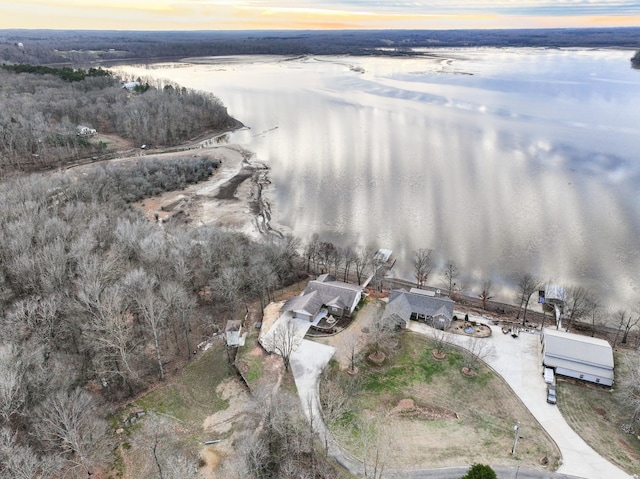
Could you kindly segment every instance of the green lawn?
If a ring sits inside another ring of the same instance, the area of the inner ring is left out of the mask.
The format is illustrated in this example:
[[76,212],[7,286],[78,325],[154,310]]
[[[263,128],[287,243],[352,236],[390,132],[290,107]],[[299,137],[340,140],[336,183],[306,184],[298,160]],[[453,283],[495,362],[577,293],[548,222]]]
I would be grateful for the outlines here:
[[[144,411],[146,415],[136,420],[136,424],[125,427],[124,432],[118,436],[120,447],[116,450],[117,458],[110,477],[124,478],[153,477],[149,474],[155,474],[152,450],[153,434],[160,434],[162,438],[159,443],[160,450],[181,455],[189,460],[195,467],[198,461],[197,456],[203,441],[208,439],[203,428],[204,421],[208,416],[228,408],[228,401],[223,399],[216,389],[222,382],[233,376],[226,354],[226,349],[222,342],[218,340],[211,348],[194,359],[182,370],[180,375],[168,379],[117,413],[116,418],[120,421],[132,415],[134,411]],[[230,432],[215,436],[221,439],[229,436]]]
[[220,398],[215,389],[221,382],[232,375],[228,362],[225,349],[218,340],[208,351],[203,353],[186,366],[180,375],[164,384],[160,384],[153,390],[134,402],[134,407],[140,407],[147,411],[152,411],[175,419],[188,426],[201,426],[203,420],[214,412],[228,408],[228,403]]
[[[379,424],[377,435],[389,438],[385,443],[389,445],[387,469],[415,469],[467,465],[475,462],[542,469],[541,459],[547,457],[551,469],[558,465],[559,453],[555,445],[504,381],[487,367],[481,367],[473,378],[462,375],[463,360],[459,350],[449,349],[445,361],[436,361],[432,355],[433,344],[424,337],[404,332],[400,337],[399,350],[387,352],[391,355],[380,368],[367,360],[361,360],[359,377],[353,378],[334,367],[324,380],[334,381],[348,391],[356,380],[357,392],[347,392],[350,398],[346,413],[333,422],[332,430],[348,450],[357,457],[362,457],[372,441],[362,437],[371,424]],[[514,425],[519,422],[523,438],[519,440],[515,455],[510,454],[514,437]],[[414,410],[400,411],[395,408],[402,399],[412,399],[415,406]],[[324,395],[329,390],[323,386]],[[331,400],[323,396],[323,402]]]

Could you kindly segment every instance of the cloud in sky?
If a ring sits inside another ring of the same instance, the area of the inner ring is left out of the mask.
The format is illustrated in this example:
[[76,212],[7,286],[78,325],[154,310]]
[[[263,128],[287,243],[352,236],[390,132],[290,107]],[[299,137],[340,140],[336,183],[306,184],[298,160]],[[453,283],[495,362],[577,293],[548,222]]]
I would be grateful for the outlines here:
[[64,28],[153,30],[158,29],[240,29],[397,28],[435,29],[446,28],[513,28],[536,27],[632,26],[640,26],[640,1],[624,0],[383,0],[188,0],[112,0],[106,3],[87,0],[0,0],[0,28]]

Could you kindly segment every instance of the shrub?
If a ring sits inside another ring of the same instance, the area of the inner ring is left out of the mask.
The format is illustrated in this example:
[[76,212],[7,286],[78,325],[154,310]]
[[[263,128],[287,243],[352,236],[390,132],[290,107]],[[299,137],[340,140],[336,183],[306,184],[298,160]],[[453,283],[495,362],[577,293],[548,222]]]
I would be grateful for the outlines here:
[[496,474],[490,466],[482,464],[474,464],[469,470],[461,479],[497,479]]

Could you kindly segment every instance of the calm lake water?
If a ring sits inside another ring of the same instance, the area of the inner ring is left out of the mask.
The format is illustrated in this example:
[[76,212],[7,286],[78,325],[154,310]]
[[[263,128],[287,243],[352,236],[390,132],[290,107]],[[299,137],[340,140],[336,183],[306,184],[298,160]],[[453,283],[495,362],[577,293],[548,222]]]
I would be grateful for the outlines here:
[[399,261],[393,271],[396,276],[412,278],[411,251],[420,248],[434,248],[441,264],[452,258],[460,271],[459,281],[471,289],[488,278],[504,288],[501,296],[506,297],[509,277],[523,271],[563,285],[580,284],[601,292],[604,300],[632,308],[640,297],[640,141],[640,71],[630,69],[631,51],[601,50],[489,49],[436,50],[431,58],[277,57],[240,57],[202,60],[199,64],[160,64],[144,70],[132,67],[125,71],[171,80],[187,87],[210,91],[220,98],[233,116],[251,128],[233,134],[230,141],[244,145],[271,167],[272,188],[267,192],[273,204],[274,222],[305,240],[313,232],[338,244],[370,244],[391,249]]

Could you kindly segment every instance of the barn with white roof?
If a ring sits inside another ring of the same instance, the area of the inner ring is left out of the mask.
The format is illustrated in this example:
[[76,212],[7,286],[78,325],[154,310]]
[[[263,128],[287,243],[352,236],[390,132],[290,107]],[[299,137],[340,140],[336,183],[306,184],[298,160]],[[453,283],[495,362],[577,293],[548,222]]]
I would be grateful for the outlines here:
[[565,376],[608,386],[612,386],[614,381],[614,361],[612,347],[608,342],[602,339],[579,335],[549,328],[545,328],[542,337],[542,344],[543,366],[555,369],[556,375]]

